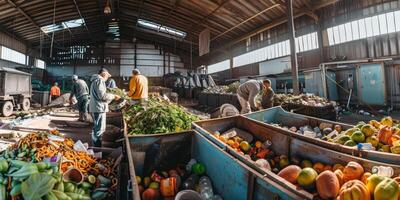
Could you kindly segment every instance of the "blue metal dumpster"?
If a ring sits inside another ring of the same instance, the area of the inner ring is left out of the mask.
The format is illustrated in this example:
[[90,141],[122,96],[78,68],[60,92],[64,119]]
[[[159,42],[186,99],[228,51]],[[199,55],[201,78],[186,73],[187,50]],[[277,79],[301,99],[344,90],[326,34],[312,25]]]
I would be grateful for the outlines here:
[[270,149],[274,151],[276,155],[286,155],[290,158],[294,157],[304,159],[310,160],[314,163],[319,162],[333,166],[335,164],[342,164],[344,167],[349,161],[354,161],[362,165],[364,169],[370,172],[373,166],[389,166],[393,168],[395,175],[400,175],[400,165],[386,164],[357,157],[331,150],[325,148],[291,136],[291,135],[260,123],[242,116],[233,117],[195,122],[194,125],[195,130],[199,132],[231,155],[252,168],[274,182],[279,184],[286,189],[298,195],[298,197],[296,198],[311,199],[319,198],[317,196],[299,188],[273,173],[273,172],[264,170],[258,167],[253,160],[238,152],[215,137],[213,134],[217,131],[221,134],[232,128],[238,128],[251,134],[255,138],[252,140],[258,140],[262,142],[269,140],[272,142]]
[[292,137],[300,139],[304,141],[318,145],[329,149],[348,154],[358,156],[362,158],[392,164],[400,164],[400,155],[396,154],[374,151],[362,150],[360,151],[354,148],[330,142],[315,138],[311,138],[282,128],[271,125],[271,123],[276,124],[284,124],[289,127],[294,126],[298,127],[306,125],[309,125],[313,127],[319,126],[320,123],[323,122],[335,125],[337,124],[342,126],[343,130],[346,130],[353,127],[352,125],[346,124],[311,117],[294,113],[288,112],[284,110],[280,107],[274,107],[272,108],[244,115],[244,117],[254,121],[273,130],[283,133]]
[[202,163],[206,166],[206,174],[211,178],[215,192],[227,200],[233,200],[254,199],[258,200],[267,199],[308,199],[312,196],[305,195],[301,196],[288,190],[254,170],[225,152],[200,134],[194,131],[188,131],[188,132],[159,135],[141,136],[128,136],[125,132],[126,143],[125,143],[127,151],[130,171],[130,178],[132,182],[131,198],[136,200],[140,199],[138,187],[135,176],[145,174],[149,169],[145,168],[143,164],[152,158],[146,157],[146,151],[151,145],[155,144],[159,145],[160,149],[159,155],[162,157],[159,166],[161,169],[173,166],[180,162],[187,163],[191,157]]

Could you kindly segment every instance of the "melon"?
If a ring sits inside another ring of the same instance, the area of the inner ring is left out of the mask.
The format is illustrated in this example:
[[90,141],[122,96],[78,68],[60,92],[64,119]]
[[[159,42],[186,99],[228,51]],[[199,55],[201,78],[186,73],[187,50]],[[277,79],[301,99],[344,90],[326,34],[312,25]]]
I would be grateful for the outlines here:
[[337,177],[333,172],[329,171],[323,171],[316,179],[316,186],[319,196],[323,199],[331,199],[335,198],[338,194],[340,189],[340,185],[339,181]]
[[291,165],[286,167],[278,173],[278,176],[282,177],[282,178],[291,183],[294,184],[297,182],[297,179],[301,171],[301,168],[299,166],[293,165]]

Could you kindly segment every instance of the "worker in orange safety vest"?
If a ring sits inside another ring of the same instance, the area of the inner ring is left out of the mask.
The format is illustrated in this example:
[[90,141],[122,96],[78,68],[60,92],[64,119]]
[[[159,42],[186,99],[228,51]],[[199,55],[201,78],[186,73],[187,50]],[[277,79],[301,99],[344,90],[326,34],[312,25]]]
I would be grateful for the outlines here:
[[59,89],[58,84],[56,81],[52,87],[51,86],[50,93],[50,100],[53,101],[61,95],[60,88]]

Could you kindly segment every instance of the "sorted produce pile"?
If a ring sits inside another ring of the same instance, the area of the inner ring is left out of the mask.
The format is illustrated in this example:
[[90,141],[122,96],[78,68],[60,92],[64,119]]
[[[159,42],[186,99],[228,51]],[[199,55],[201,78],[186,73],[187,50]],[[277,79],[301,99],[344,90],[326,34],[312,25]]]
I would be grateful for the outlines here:
[[[114,166],[114,160],[104,160],[98,159],[84,152],[78,152],[72,149],[75,144],[71,139],[60,136],[56,130],[49,133],[45,132],[31,133],[10,148],[4,151],[0,155],[0,199],[24,199],[28,200],[45,199],[55,200],[58,199],[79,199],[83,200],[90,199],[109,199],[115,198],[115,190],[117,186],[117,181],[116,170]],[[71,163],[66,165],[63,163]]]
[[258,140],[253,141],[253,138],[237,128],[235,131],[230,130],[224,133],[216,132],[212,135],[238,152],[250,161],[255,161],[255,165],[266,171],[271,171],[287,181],[285,184],[293,184],[296,188],[305,190],[319,197],[315,199],[328,199],[347,200],[366,199],[385,200],[389,199],[398,200],[400,189],[400,177],[397,173],[395,177],[393,168],[385,166],[373,166],[371,171],[366,170],[363,166],[356,162],[331,163],[313,162],[308,159],[296,156],[280,155],[275,154],[271,147],[272,143],[268,140],[264,141]]
[[322,123],[317,127],[311,127],[308,125],[300,127],[288,127],[282,124],[271,124],[290,131],[310,137],[316,138],[346,146],[357,148],[360,150],[374,150],[389,153],[400,154],[400,124],[394,124],[392,117],[383,117],[380,122],[373,120],[369,121],[367,125],[365,122],[360,122],[352,128],[345,130],[344,131],[340,125],[335,125],[328,123]]
[[132,135],[139,134],[156,134],[163,133],[178,132],[188,130],[191,128],[191,123],[199,119],[198,117],[194,115],[189,113],[182,107],[176,104],[161,98],[150,98],[147,103],[147,105],[135,105],[127,107],[123,110],[124,118],[128,126],[128,133]]
[[365,122],[360,122],[352,128],[347,130],[336,137],[335,142],[339,144],[343,144],[349,146],[356,146],[357,143],[361,145],[369,150],[375,150],[389,153],[400,154],[400,124],[394,124],[392,117],[385,117],[379,122],[375,120],[370,120],[367,125]]
[[289,103],[301,105],[311,106],[318,107],[322,107],[330,105],[333,105],[330,101],[325,98],[314,95],[306,94],[295,95],[289,94],[275,94],[274,97],[274,104],[276,105],[280,105]]
[[[376,166],[372,168],[373,173],[367,171],[358,163],[353,161],[349,162],[344,166],[340,164],[329,165],[318,162],[314,163],[308,160],[303,160],[300,162],[295,162],[281,170],[278,175],[287,181],[308,191],[316,191],[319,197],[322,199],[353,200],[358,199],[363,200],[367,200],[371,199],[378,200],[398,199],[400,190],[399,183],[400,177],[392,178],[393,174],[393,169],[389,167],[380,166]],[[391,171],[392,173],[385,173],[385,171]]]
[[215,85],[217,86],[207,88],[202,91],[206,93],[223,94],[232,94],[236,93],[237,90],[240,85],[240,82],[235,82],[228,85]]
[[164,199],[174,199],[175,197],[180,195],[178,191],[185,190],[183,193],[187,193],[189,191],[197,196],[203,200],[222,200],[222,197],[216,194],[213,188],[211,180],[206,174],[206,167],[202,163],[198,163],[195,159],[191,159],[186,165],[182,164],[178,164],[176,168],[168,171],[154,171],[151,175],[144,177],[136,176],[136,181],[139,186],[139,191],[143,200],[151,200],[160,199],[161,196]]

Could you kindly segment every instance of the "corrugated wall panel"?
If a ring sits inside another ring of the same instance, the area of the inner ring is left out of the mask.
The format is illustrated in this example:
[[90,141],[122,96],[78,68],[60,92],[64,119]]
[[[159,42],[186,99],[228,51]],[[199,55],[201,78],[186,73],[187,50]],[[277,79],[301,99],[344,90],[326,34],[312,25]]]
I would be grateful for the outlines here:
[[5,46],[12,49],[20,52],[25,54],[27,51],[27,49],[26,45],[22,42],[2,32],[0,32],[0,45]]

